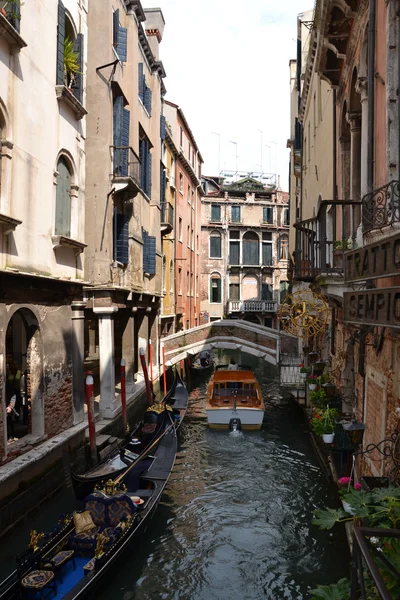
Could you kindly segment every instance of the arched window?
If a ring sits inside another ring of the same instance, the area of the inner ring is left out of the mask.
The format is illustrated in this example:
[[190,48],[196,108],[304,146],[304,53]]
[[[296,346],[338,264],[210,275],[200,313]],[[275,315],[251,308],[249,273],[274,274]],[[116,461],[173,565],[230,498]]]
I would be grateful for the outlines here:
[[70,237],[71,235],[71,171],[69,165],[64,157],[62,155],[57,162],[57,170],[58,174],[57,178],[56,197],[55,226],[55,234]]
[[281,260],[287,260],[289,259],[289,255],[288,238],[287,236],[281,236],[278,240],[278,259]]
[[221,258],[221,234],[217,231],[212,231],[210,235],[210,258]]
[[244,265],[259,265],[259,239],[258,235],[254,232],[246,232],[243,236],[243,261],[242,261]]
[[219,273],[212,273],[210,280],[210,303],[222,303],[222,284],[221,277]]
[[82,104],[83,98],[83,69],[84,65],[83,60],[83,34],[77,33],[70,15],[66,11],[63,4],[59,1],[58,8],[57,47],[57,74],[56,81],[57,85],[65,85]]

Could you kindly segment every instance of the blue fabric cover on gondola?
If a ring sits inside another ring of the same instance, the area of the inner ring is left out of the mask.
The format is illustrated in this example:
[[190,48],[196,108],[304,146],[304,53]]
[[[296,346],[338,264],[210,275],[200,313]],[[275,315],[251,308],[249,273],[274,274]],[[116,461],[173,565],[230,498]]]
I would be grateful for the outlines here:
[[128,495],[123,493],[116,494],[110,497],[101,492],[96,491],[89,495],[84,502],[84,509],[90,512],[93,521],[96,525],[95,528],[78,534],[74,532],[69,536],[68,543],[68,548],[80,551],[82,553],[92,553],[96,547],[98,534],[102,533],[109,539],[105,546],[111,546],[121,534],[121,529],[117,527],[120,522],[133,515],[137,510],[136,506]]

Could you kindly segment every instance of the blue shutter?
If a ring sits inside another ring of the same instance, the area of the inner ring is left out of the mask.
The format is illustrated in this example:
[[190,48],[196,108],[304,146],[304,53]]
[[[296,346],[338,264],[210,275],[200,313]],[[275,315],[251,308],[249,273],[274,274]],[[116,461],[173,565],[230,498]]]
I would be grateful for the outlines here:
[[144,139],[139,139],[139,157],[141,165],[140,168],[140,185],[142,190],[145,191],[145,187],[146,181],[145,177],[146,173],[145,163],[146,151],[146,140]]
[[116,213],[117,220],[116,231],[116,257],[117,261],[123,264],[128,264],[129,260],[129,216],[121,213]]
[[[118,147],[122,146],[122,128],[123,120],[124,100],[122,96],[118,96],[114,99],[113,110],[113,145]],[[119,175],[121,174],[122,156],[122,151],[119,149],[114,149],[114,174]]]
[[119,9],[118,9],[113,12],[113,44],[116,49],[118,47],[119,37]]
[[143,63],[139,63],[138,66],[138,89],[139,97],[144,103],[144,80],[143,67]]
[[118,36],[118,55],[122,63],[127,61],[127,28],[119,27]]
[[152,156],[150,151],[148,151],[147,170],[146,176],[147,182],[147,188],[146,192],[149,197],[150,198],[151,198],[152,184]]
[[121,146],[125,147],[121,151],[121,176],[128,176],[129,149],[130,127],[130,111],[126,109],[123,109],[122,114],[123,118],[122,121],[121,142]]
[[149,266],[148,253],[148,234],[146,230],[142,229],[143,247],[143,272],[147,273],[148,271]]
[[160,202],[164,204],[166,200],[165,196],[166,188],[166,172],[161,162],[160,167]]
[[144,104],[147,111],[150,116],[151,116],[152,98],[152,93],[150,88],[145,85],[144,94]]
[[78,55],[78,60],[79,66],[78,73],[75,74],[75,82],[73,88],[73,93],[77,100],[82,104],[83,102],[83,86],[84,56],[84,38],[83,34],[79,33],[74,43],[74,50]]
[[166,119],[164,115],[161,115],[160,118],[160,137],[162,141],[164,141],[166,137]]
[[155,275],[156,273],[156,238],[153,236],[148,236],[148,268],[147,272],[151,275]]
[[57,60],[56,83],[58,85],[62,85],[64,82],[64,53],[65,31],[65,8],[61,0],[59,0],[58,5],[58,14],[57,37]]

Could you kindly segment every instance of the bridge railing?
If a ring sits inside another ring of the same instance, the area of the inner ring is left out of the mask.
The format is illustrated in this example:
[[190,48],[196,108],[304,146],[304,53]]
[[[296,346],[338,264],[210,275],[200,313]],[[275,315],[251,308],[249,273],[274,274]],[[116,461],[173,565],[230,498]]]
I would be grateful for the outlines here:
[[270,301],[257,300],[245,301],[239,301],[241,300],[233,301],[232,300],[228,302],[228,313],[237,312],[276,312],[277,308],[277,303]]

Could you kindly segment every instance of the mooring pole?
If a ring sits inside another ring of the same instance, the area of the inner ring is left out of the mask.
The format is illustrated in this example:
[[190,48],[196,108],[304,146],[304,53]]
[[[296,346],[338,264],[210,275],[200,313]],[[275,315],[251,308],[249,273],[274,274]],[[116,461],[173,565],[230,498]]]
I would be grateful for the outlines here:
[[149,365],[150,377],[151,387],[153,390],[153,353],[152,342],[150,338],[149,340]]
[[127,417],[126,394],[126,361],[122,357],[120,365],[120,372],[121,394],[121,400],[122,414],[123,426],[124,436],[127,432]]
[[163,381],[164,397],[166,396],[167,392],[166,370],[165,359],[165,347],[163,342],[161,345],[162,354],[163,372]]
[[92,371],[88,371],[87,374],[85,383],[86,393],[86,399],[88,419],[89,439],[91,459],[93,466],[97,463],[96,433],[95,430],[94,407],[94,382],[93,375]]
[[180,360],[180,375],[182,380],[184,379],[183,370],[183,362],[184,361]]
[[149,407],[150,406],[152,406],[153,402],[153,397],[151,388],[149,380],[147,367],[145,357],[145,352],[143,348],[140,348],[140,359],[145,381],[147,398]]

